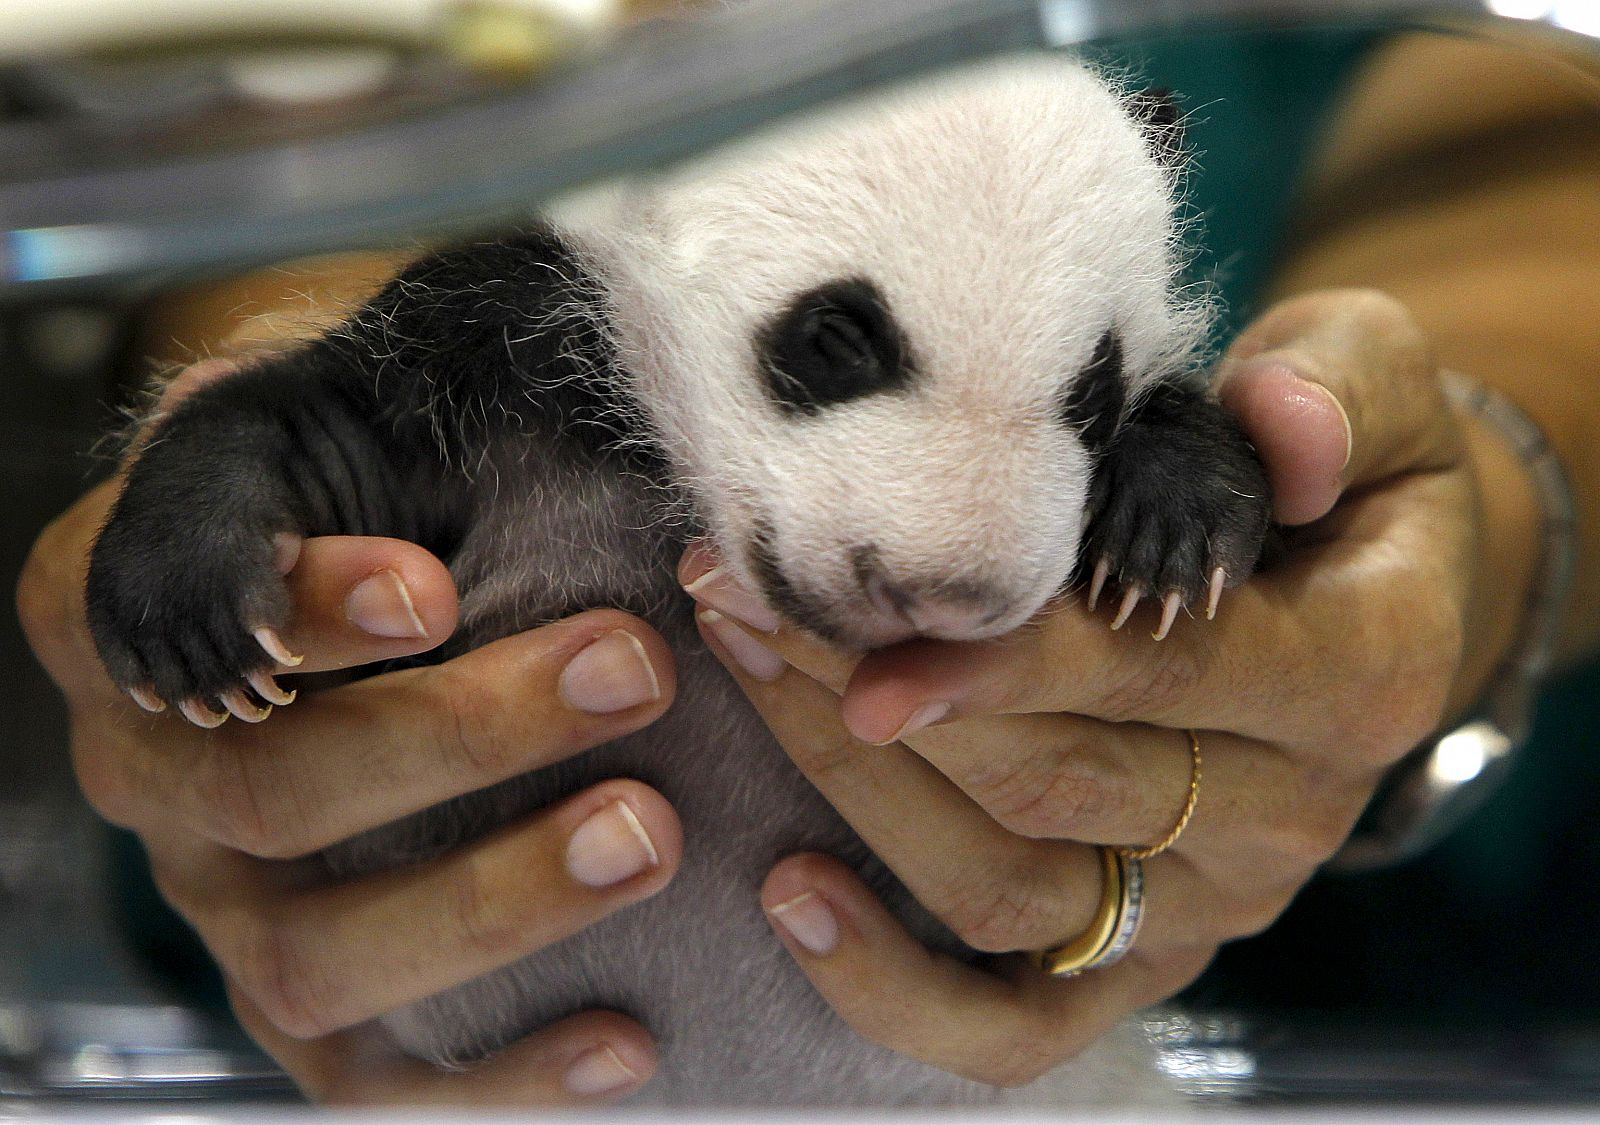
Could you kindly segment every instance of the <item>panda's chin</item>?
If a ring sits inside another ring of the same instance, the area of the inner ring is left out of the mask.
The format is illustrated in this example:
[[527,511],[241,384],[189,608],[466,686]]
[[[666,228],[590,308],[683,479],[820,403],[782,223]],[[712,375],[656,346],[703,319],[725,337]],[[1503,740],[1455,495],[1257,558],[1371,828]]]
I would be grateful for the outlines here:
[[921,635],[915,628],[903,621],[873,615],[873,619],[855,618],[849,627],[836,630],[835,641],[847,647],[859,650],[868,650],[886,647],[916,638]]
[[950,575],[915,583],[900,578],[876,563],[870,551],[843,552],[851,561],[826,578],[792,566],[775,547],[770,525],[758,522],[756,531],[745,543],[743,575],[775,613],[830,643],[851,650],[876,649],[920,638],[959,642],[983,641],[1005,635],[1029,620],[1059,585],[1053,582],[1035,598],[997,582]]
[[881,648],[915,639],[928,639],[955,642],[972,642],[992,639],[1008,632],[1014,627],[1010,622],[977,627],[937,626],[919,628],[904,621],[874,613],[871,617],[852,617],[850,627],[838,631],[842,640],[851,648],[866,650]]
[[788,620],[839,648],[860,651],[882,648],[919,638],[959,642],[988,640],[1008,633],[1033,615],[1015,608],[1009,612],[935,614],[917,611],[897,612],[857,596],[831,597],[783,578],[781,570],[777,570],[778,581],[771,581],[775,571],[769,570],[762,575],[762,593],[767,603]]

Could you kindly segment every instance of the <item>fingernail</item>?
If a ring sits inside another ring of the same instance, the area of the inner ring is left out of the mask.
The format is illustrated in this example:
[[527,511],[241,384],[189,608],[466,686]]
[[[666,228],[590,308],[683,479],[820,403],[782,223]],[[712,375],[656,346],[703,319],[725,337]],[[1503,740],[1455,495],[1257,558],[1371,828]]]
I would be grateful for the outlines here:
[[1329,389],[1318,384],[1303,380],[1309,388],[1308,393],[1314,397],[1320,398],[1331,404],[1341,420],[1345,441],[1345,450],[1340,466],[1341,471],[1349,465],[1353,452],[1353,428],[1348,414],[1341,402]]
[[579,1096],[597,1096],[609,1093],[637,1083],[638,1077],[611,1048],[602,1046],[581,1055],[566,1071],[564,1082],[569,1092]]
[[370,635],[388,638],[420,639],[427,636],[427,631],[416,611],[408,590],[394,571],[386,569],[373,574],[352,589],[344,604],[344,612],[349,622]]
[[758,597],[738,584],[726,567],[718,565],[685,586],[686,592],[700,604],[744,623],[760,632],[775,633],[780,625],[780,618]]
[[760,682],[773,682],[782,675],[787,665],[781,657],[751,636],[736,624],[715,611],[703,611],[696,618],[743,671]]
[[1296,361],[1291,353],[1264,353],[1242,362],[1229,378],[1252,376],[1281,376],[1278,382],[1279,391],[1293,411],[1300,416],[1325,412],[1330,408],[1339,417],[1344,439],[1344,450],[1338,471],[1347,467],[1353,454],[1353,429],[1349,416],[1342,403],[1327,387],[1304,375],[1305,365]]
[[720,555],[710,541],[702,539],[691,542],[686,548],[680,559],[678,570],[679,580],[686,588],[720,563]]
[[768,914],[778,923],[804,948],[815,956],[827,956],[837,947],[839,932],[837,920],[828,905],[812,891],[768,909]]
[[1344,454],[1339,466],[1340,471],[1347,467],[1353,452],[1353,431],[1350,419],[1343,405],[1331,390],[1321,384],[1302,376],[1292,364],[1278,363],[1293,380],[1293,392],[1297,407],[1301,414],[1325,411],[1330,407],[1340,420],[1344,438]]
[[566,852],[566,865],[570,875],[581,884],[597,888],[612,886],[655,866],[659,863],[658,853],[637,817],[624,802],[616,801],[591,816],[570,837]]
[[577,710],[592,714],[610,714],[660,699],[661,693],[659,682],[642,643],[626,630],[616,630],[595,640],[573,657],[559,677],[558,690],[565,703]]
[[952,710],[951,704],[943,701],[936,701],[925,705],[915,711],[893,735],[878,745],[887,745],[901,740],[945,718]]

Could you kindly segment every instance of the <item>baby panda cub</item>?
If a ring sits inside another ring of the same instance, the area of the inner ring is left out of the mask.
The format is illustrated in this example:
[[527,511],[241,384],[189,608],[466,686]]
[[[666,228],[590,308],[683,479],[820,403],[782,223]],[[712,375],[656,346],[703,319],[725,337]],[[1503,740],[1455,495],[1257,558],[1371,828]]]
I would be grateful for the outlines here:
[[272,677],[289,606],[274,541],[327,534],[403,536],[447,558],[462,596],[461,626],[437,660],[589,607],[617,606],[645,617],[675,648],[677,704],[651,727],[558,765],[470,794],[326,851],[339,878],[419,862],[607,777],[642,778],[679,810],[687,838],[681,871],[665,891],[535,955],[383,1019],[405,1051],[446,1066],[469,1063],[564,1015],[602,1005],[636,1014],[659,1039],[662,1064],[639,1100],[678,1104],[868,1104],[1115,1101],[1154,1081],[1147,1058],[1122,1034],[1028,1090],[1002,1092],[937,1071],[858,1039],[819,998],[762,917],[757,890],[776,859],[804,848],[842,856],[929,946],[974,957],[918,905],[793,766],[698,637],[674,564],[690,539],[709,536],[734,574],[790,619],[839,645],[868,649],[919,635],[968,641],[1014,630],[1075,581],[1123,590],[1122,617],[1142,595],[1162,600],[1166,630],[1178,606],[1205,607],[1254,568],[1268,517],[1267,488],[1255,453],[1210,396],[1197,364],[1210,309],[1181,290],[1170,116],[1153,100],[1123,96],[1080,62],[1039,56],[948,75],[789,126],[681,173],[608,190],[515,237],[435,253],[413,265],[338,330],[202,388],[156,421],[93,552],[87,590],[93,637],[114,680],[150,708],[167,702],[204,726],[233,714],[254,721],[284,695]]

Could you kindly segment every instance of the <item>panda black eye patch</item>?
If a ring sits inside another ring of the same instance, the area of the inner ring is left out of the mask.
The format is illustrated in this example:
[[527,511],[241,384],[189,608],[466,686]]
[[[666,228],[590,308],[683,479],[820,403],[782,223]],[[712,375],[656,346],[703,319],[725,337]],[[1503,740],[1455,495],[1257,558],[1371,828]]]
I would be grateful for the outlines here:
[[758,340],[758,357],[775,402],[786,413],[816,414],[826,407],[878,392],[903,388],[909,382],[910,366],[901,332],[880,293],[871,283],[860,278],[833,281],[800,295],[768,325]]

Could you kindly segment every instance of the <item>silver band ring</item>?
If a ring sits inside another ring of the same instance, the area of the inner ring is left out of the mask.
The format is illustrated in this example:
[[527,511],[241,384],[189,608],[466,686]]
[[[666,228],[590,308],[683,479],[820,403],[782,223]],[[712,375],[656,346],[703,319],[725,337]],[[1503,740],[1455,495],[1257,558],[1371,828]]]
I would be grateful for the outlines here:
[[1113,847],[1102,846],[1097,849],[1101,859],[1104,880],[1099,908],[1094,920],[1082,934],[1063,945],[1031,954],[1032,961],[1046,974],[1059,978],[1069,978],[1091,969],[1107,967],[1122,959],[1132,948],[1142,921],[1144,894],[1142,862]]

